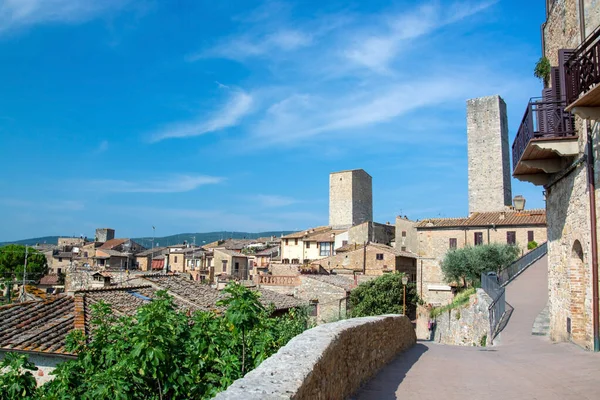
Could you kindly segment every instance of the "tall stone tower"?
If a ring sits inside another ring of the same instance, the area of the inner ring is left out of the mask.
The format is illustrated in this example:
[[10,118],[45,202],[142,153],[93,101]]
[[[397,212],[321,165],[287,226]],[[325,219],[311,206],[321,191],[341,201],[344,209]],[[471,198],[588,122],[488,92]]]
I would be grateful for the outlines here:
[[500,96],[496,95],[467,100],[468,171],[469,209],[469,213],[478,212],[500,211],[511,204],[511,182],[508,133],[508,126],[506,104]]
[[362,169],[358,169],[330,173],[329,216],[329,225],[335,228],[344,228],[359,224],[373,219],[372,194],[372,177]]

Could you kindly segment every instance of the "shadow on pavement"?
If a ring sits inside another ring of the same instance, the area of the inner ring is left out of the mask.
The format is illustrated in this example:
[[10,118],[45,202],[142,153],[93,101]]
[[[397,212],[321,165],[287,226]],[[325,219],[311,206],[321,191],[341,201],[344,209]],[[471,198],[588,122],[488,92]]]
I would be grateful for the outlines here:
[[350,400],[376,399],[379,400],[396,400],[396,391],[406,376],[407,373],[423,354],[428,351],[428,346],[418,341],[414,346],[398,355],[395,359],[385,366],[381,371],[365,384],[370,383],[370,387],[368,390],[363,387],[348,399]]

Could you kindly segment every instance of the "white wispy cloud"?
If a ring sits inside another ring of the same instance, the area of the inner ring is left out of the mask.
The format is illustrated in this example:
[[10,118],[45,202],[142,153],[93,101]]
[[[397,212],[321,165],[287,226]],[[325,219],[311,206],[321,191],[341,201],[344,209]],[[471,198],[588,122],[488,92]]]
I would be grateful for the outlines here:
[[[218,110],[209,115],[186,122],[171,124],[151,135],[150,140],[156,142],[166,139],[173,138],[182,138],[198,136],[211,132],[222,130],[237,125],[243,117],[251,112],[253,103],[253,96],[243,91],[234,91],[227,102]],[[222,88],[226,85],[219,84]]]
[[190,54],[185,58],[191,62],[196,61],[203,58],[214,57],[226,58],[236,60],[243,60],[250,57],[266,56],[267,55],[271,56],[273,52],[287,51],[291,51],[308,46],[312,43],[313,38],[313,34],[299,30],[283,28],[271,33],[253,35],[247,34],[236,36],[221,41],[215,46],[208,50]]
[[360,66],[365,67],[379,73],[390,73],[390,63],[397,57],[400,52],[416,39],[432,32],[447,25],[458,22],[470,16],[477,14],[495,4],[498,0],[482,2],[457,2],[449,4],[440,2],[424,4],[411,11],[384,17],[384,23],[378,23],[378,29],[368,29],[376,32],[359,32],[353,36],[348,47],[343,53],[348,60]]
[[191,191],[205,185],[217,184],[223,182],[225,178],[212,176],[198,175],[193,176],[187,175],[175,175],[171,176],[165,176],[159,179],[132,181],[128,180],[106,179],[89,180],[83,184],[87,189],[103,192],[126,193],[178,193]]
[[84,22],[109,11],[121,8],[131,1],[129,0],[20,0],[0,0],[0,32],[19,29],[25,27],[38,24],[53,23],[77,23]]
[[289,197],[277,195],[268,195],[260,194],[254,196],[254,199],[261,205],[265,207],[282,207],[298,203],[298,200]]

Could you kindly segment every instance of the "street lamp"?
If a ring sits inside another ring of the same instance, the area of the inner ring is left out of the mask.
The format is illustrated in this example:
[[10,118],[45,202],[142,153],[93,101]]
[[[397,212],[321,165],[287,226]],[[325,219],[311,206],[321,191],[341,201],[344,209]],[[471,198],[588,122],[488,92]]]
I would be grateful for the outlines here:
[[403,313],[406,317],[406,286],[408,283],[409,279],[407,275],[405,274],[404,273],[402,277],[403,291]]

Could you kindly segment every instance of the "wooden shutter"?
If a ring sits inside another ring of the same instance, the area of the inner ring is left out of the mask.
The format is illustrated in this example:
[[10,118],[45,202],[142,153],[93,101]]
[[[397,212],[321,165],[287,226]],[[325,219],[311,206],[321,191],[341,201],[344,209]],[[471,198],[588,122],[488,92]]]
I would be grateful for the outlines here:
[[528,242],[530,242],[534,241],[534,231],[528,231]]
[[565,65],[569,59],[575,52],[573,49],[560,49],[558,55],[559,67],[558,65],[559,73],[559,77],[560,93],[561,95],[560,100],[566,100],[568,94],[574,93],[575,89],[575,78],[573,74],[567,74]]
[[511,244],[512,245],[516,244],[516,232],[514,231],[508,231],[507,234],[507,244]]

